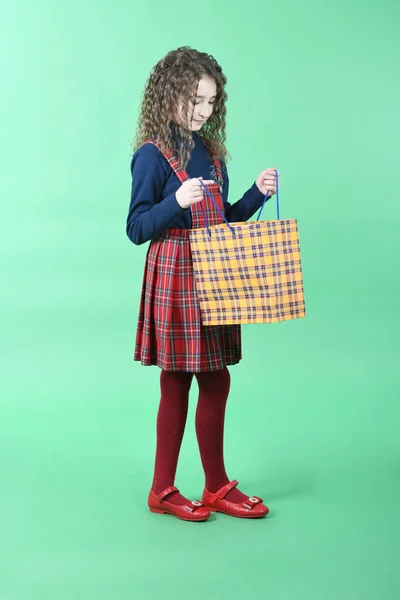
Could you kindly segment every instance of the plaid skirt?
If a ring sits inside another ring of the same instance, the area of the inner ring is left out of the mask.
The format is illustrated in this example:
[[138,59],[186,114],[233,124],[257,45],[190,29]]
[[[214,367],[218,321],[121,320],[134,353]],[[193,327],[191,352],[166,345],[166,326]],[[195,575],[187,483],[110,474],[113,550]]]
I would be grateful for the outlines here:
[[240,325],[202,326],[201,321],[199,304],[195,284],[189,240],[189,230],[169,229],[158,238],[150,243],[146,260],[134,356],[135,360],[146,366],[156,365],[167,371],[177,371],[196,372],[222,370],[226,366],[236,364],[242,359]]

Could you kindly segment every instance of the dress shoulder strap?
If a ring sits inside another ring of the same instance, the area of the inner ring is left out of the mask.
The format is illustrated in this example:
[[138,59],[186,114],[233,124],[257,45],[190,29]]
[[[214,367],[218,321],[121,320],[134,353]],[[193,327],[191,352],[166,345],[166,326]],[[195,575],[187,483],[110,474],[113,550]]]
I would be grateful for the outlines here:
[[163,155],[176,175],[180,181],[182,183],[190,178],[188,174],[182,167],[180,162],[171,150],[161,150],[160,145],[155,139],[148,139],[143,143],[151,143],[157,147]]

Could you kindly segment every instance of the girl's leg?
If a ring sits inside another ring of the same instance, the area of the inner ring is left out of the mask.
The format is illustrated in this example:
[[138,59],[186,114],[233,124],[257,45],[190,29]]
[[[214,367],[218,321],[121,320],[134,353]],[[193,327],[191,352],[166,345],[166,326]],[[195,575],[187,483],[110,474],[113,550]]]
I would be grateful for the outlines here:
[[[157,420],[157,441],[154,476],[152,488],[157,495],[174,484],[176,469],[188,412],[188,400],[193,374],[185,372],[172,372],[162,371],[160,379],[161,397]],[[179,505],[186,504],[188,500],[176,491],[167,498],[168,502]]]
[[[199,387],[199,397],[196,414],[196,431],[200,453],[206,480],[206,488],[211,492],[215,492],[229,481],[224,464],[223,445],[225,410],[230,387],[230,372],[226,368],[220,371],[195,373]],[[231,502],[238,503],[244,502],[248,497],[235,488],[226,495],[225,499]]]

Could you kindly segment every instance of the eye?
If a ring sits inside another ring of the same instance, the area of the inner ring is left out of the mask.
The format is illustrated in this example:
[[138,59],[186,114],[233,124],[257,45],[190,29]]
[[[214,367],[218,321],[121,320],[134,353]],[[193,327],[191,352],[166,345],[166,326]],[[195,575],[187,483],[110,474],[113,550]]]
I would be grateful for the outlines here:
[[[194,102],[194,103],[196,106],[200,105],[202,101],[198,99],[197,98]],[[214,105],[216,100],[215,99],[211,101],[209,101],[209,104]]]

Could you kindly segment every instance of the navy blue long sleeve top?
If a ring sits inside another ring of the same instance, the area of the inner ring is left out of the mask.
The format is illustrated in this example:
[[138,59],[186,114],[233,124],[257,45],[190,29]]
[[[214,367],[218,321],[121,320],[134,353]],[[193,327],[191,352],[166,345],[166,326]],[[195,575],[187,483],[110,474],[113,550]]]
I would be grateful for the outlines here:
[[[144,145],[134,153],[131,162],[132,187],[130,204],[126,227],[126,231],[129,238],[133,243],[139,245],[156,238],[165,230],[171,228],[189,229],[192,225],[191,213],[190,209],[182,209],[178,203],[175,195],[181,184],[164,156],[155,145],[150,143]],[[261,207],[264,197],[254,183],[238,202],[232,204],[228,202],[229,181],[226,165],[222,163],[223,184],[222,193],[226,217],[229,222],[246,221]],[[212,160],[206,147],[198,135],[193,133],[195,145],[186,169],[189,176],[193,178],[198,177],[215,180],[215,172]]]

